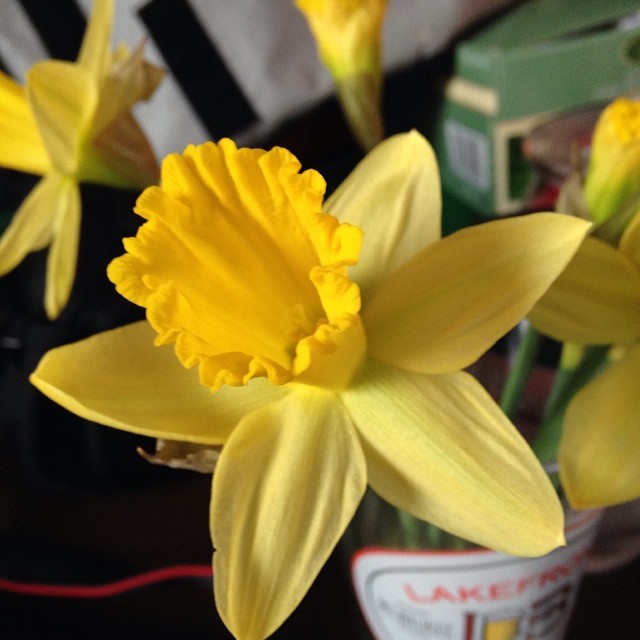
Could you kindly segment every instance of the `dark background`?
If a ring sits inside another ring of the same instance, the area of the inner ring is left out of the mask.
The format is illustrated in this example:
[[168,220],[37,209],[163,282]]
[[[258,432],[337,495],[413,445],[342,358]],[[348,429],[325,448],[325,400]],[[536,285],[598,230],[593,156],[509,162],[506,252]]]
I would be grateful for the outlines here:
[[[207,517],[209,501],[210,477],[177,470],[147,486],[119,490],[64,495],[33,489],[6,454],[0,461],[0,576],[39,582],[93,584],[168,565],[188,563],[208,564],[211,556]],[[226,640],[231,638],[215,612],[210,580],[202,578],[165,582],[102,600],[63,599],[16,595],[0,591],[0,638],[7,640],[90,638],[94,640],[129,638],[140,640],[172,640],[186,638],[194,640]],[[640,560],[621,569],[604,574],[587,576],[581,588],[567,640],[635,640],[640,619],[637,594]],[[354,640],[362,623],[349,581],[347,564],[339,549],[330,559],[297,611],[274,636],[274,640]]]

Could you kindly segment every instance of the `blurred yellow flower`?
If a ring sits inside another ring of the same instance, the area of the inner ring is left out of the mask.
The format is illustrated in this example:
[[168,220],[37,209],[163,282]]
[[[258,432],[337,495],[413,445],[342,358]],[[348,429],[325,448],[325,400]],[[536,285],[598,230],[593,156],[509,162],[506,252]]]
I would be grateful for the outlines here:
[[640,446],[640,396],[637,385],[640,368],[640,214],[627,227],[617,248],[598,238],[588,237],[565,270],[529,314],[529,319],[538,330],[558,340],[585,345],[619,345],[617,359],[575,395],[569,403],[563,422],[559,451],[560,473],[563,487],[572,505],[577,508],[591,508],[616,504],[640,497],[640,469],[638,465]]
[[389,138],[368,155],[323,207],[324,179],[312,169],[299,174],[300,162],[286,150],[237,149],[229,139],[187,148],[183,155],[172,154],[163,162],[161,187],[149,187],[140,197],[135,211],[146,219],[135,238],[125,239],[126,254],[112,261],[107,273],[123,296],[147,309],[147,319],[47,353],[30,380],[50,398],[87,419],[156,438],[223,446],[214,472],[211,507],[216,603],[225,624],[241,640],[261,640],[274,632],[300,602],[349,523],[368,484],[386,500],[416,516],[481,544],[519,555],[542,555],[563,542],[562,508],[548,478],[521,436],[478,382],[463,370],[524,316],[573,255],[590,225],[571,216],[540,214],[486,223],[440,239],[440,181],[434,153],[424,138],[415,132]]
[[356,137],[365,150],[369,150],[383,139],[383,129],[380,111],[381,88],[383,72],[382,63],[382,29],[388,0],[296,0],[296,5],[306,17],[317,44],[320,57],[334,78],[343,110]]
[[296,5],[305,15],[316,40],[321,58],[332,74],[337,79],[364,74],[370,74],[379,84],[382,76],[381,55],[381,40],[382,28],[387,6],[387,0],[296,0]]
[[627,98],[618,98],[606,107],[599,118],[594,131],[591,147],[591,154],[584,186],[584,199],[590,215],[596,224],[603,224],[612,216],[621,212],[625,205],[631,205],[635,211],[640,209],[640,101]]
[[39,61],[28,72],[24,88],[0,71],[0,166],[43,176],[19,208],[0,240],[0,276],[17,266],[28,253],[50,246],[46,272],[45,309],[49,318],[56,318],[68,301],[75,274],[80,226],[81,204],[78,183],[84,181],[120,187],[144,187],[156,181],[158,173],[154,155],[144,135],[129,111],[135,102],[149,97],[162,77],[162,71],[143,61],[141,48],[132,53],[122,46],[112,53],[109,44],[113,14],[113,0],[96,0],[76,63],[53,60]]

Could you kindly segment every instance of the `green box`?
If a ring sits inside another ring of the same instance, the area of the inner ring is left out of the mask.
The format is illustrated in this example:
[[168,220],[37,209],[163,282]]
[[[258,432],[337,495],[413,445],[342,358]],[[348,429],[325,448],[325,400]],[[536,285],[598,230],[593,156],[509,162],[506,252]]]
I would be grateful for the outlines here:
[[535,171],[521,154],[521,142],[536,126],[567,112],[603,105],[619,95],[628,94],[640,89],[640,8],[637,0],[532,0],[519,6],[474,36],[460,43],[455,53],[454,74],[445,87],[443,103],[436,119],[433,141],[440,163],[443,186],[484,216],[505,215],[521,211],[533,186]]

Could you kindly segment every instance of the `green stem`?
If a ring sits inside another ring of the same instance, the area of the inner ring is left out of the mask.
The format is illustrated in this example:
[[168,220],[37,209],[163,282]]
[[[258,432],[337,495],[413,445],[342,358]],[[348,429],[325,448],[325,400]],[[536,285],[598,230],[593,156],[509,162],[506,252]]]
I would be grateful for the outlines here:
[[359,144],[365,152],[370,150],[384,139],[382,116],[380,106],[380,90],[375,77],[368,73],[363,73],[340,78],[337,82],[337,94],[343,112],[351,130]]
[[505,414],[512,420],[515,416],[520,406],[530,376],[535,364],[536,358],[544,337],[535,329],[529,325],[526,330],[519,344],[502,393],[500,405]]
[[420,548],[420,527],[425,525],[415,517],[403,511],[398,509],[398,515],[402,531],[403,544],[406,548],[413,549]]
[[576,366],[569,368],[560,366],[556,373],[553,386],[546,404],[539,431],[532,447],[538,458],[543,462],[555,461],[562,430],[562,423],[566,409],[570,401],[577,392],[593,378],[606,363],[609,346],[593,346],[586,348],[584,357]]

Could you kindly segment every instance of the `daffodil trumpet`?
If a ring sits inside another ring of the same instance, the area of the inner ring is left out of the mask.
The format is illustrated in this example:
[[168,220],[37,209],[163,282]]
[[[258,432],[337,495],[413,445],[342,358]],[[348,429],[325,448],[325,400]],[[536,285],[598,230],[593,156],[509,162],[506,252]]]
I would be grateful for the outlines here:
[[156,182],[159,174],[154,154],[143,132],[131,114],[131,108],[136,102],[150,98],[164,72],[143,60],[142,45],[132,53],[123,45],[112,52],[109,41],[113,19],[113,0],[96,0],[76,62],[45,60],[37,63],[28,71],[24,87],[0,71],[0,166],[43,176],[16,212],[0,240],[0,276],[15,268],[28,253],[49,247],[46,275],[44,307],[49,319],[56,319],[68,301],[75,276],[80,231],[81,207],[80,182],[89,182],[123,188],[143,188]]
[[285,149],[238,149],[231,140],[192,146],[163,160],[161,185],[144,190],[135,208],[145,221],[135,237],[124,240],[126,253],[109,264],[108,275],[123,296],[146,309],[146,319],[46,353],[30,380],[55,402],[92,421],[156,438],[221,448],[213,476],[211,506],[215,599],[222,620],[239,640],[262,640],[274,632],[300,602],[350,522],[367,486],[398,508],[481,545],[524,556],[541,555],[564,543],[562,506],[544,470],[522,437],[479,382],[463,371],[526,314],[573,257],[590,225],[570,216],[548,213],[490,222],[441,238],[439,176],[434,151],[420,134],[413,132],[389,138],[370,152],[324,204],[325,181],[315,170],[300,171],[299,161]]

